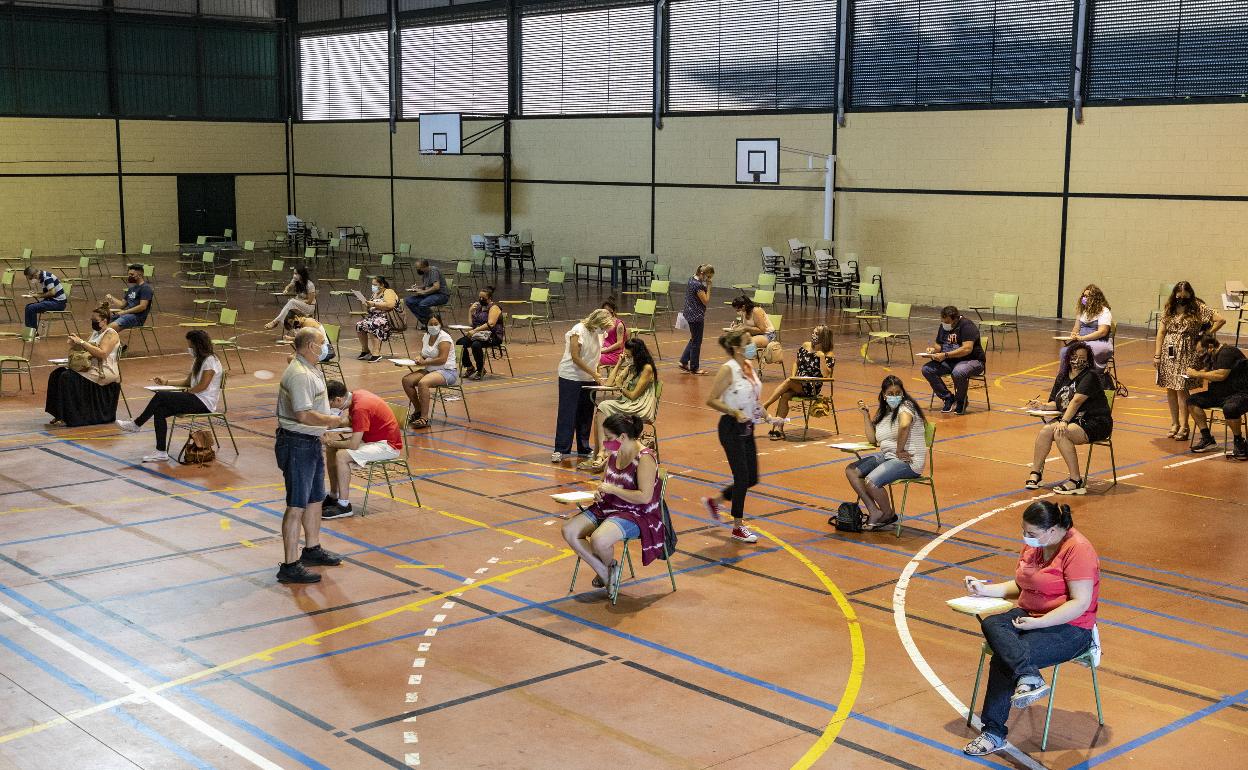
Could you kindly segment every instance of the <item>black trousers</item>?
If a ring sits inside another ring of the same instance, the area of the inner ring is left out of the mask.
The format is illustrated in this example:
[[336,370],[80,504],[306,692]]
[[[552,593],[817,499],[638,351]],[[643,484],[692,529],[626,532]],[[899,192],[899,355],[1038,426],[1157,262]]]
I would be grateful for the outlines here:
[[753,423],[740,423],[734,418],[727,415],[722,415],[718,424],[718,435],[720,443],[724,450],[732,473],[733,483],[723,489],[723,496],[731,501],[732,517],[738,521],[744,517],[745,498],[749,488],[757,484],[759,480],[756,443],[753,431]]
[[167,418],[174,415],[185,414],[201,414],[210,411],[194,393],[175,391],[157,391],[142,413],[135,419],[135,423],[141,426],[151,419],[155,419],[156,446],[158,451],[167,451],[168,429]]
[[590,454],[590,432],[595,405],[592,396],[592,392],[584,388],[596,384],[592,381],[571,380],[560,377],[558,381],[558,409],[554,451],[564,454],[570,454],[573,439],[575,434],[578,454]]
[[484,356],[484,348],[498,347],[499,341],[493,335],[487,340],[483,341],[466,337],[462,337],[456,341],[456,345],[463,346],[460,359],[464,369],[471,369],[469,358],[470,351],[475,364],[475,369],[483,371],[485,367]]

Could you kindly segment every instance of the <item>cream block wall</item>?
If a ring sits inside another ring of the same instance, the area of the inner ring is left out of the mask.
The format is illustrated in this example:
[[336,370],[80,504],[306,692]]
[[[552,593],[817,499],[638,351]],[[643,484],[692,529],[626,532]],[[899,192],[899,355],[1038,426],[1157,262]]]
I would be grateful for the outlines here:
[[[18,256],[22,247],[32,247],[37,262],[41,257],[66,255],[76,247],[92,246],[97,238],[106,238],[108,250],[118,250],[120,246],[118,190],[116,176],[96,177],[60,177],[0,178],[0,220],[5,224],[0,230],[0,255]],[[56,260],[57,264],[64,264],[65,260]]]
[[466,258],[471,255],[470,234],[500,231],[504,218],[502,183],[408,180],[395,180],[395,223],[398,243],[411,242],[413,255],[439,260]]
[[358,123],[296,123],[293,132],[294,154],[294,171],[298,173],[349,174],[372,176],[388,176],[390,172],[388,122],[362,122]]
[[176,176],[125,177],[124,182],[127,246],[129,252],[139,252],[143,243],[150,243],[156,251],[169,250],[179,241],[179,229]]
[[1070,202],[1067,249],[1066,307],[1074,307],[1078,294],[1087,283],[1096,283],[1104,290],[1118,322],[1143,325],[1156,306],[1159,284],[1188,280],[1201,298],[1215,308],[1221,308],[1220,296],[1226,279],[1248,281],[1248,261],[1244,257],[1244,244],[1248,242],[1248,220],[1243,202],[1075,199]]
[[538,264],[555,264],[564,255],[583,260],[605,254],[641,254],[649,251],[649,218],[650,192],[648,187],[557,184],[516,184],[513,188],[513,227],[532,230],[535,241],[535,252]]
[[284,229],[287,203],[286,176],[237,176],[235,182],[236,212],[236,237],[239,241],[250,240],[262,243],[271,237],[270,231]]
[[363,225],[370,234],[370,246],[375,251],[383,251],[392,249],[390,222],[390,184],[388,179],[351,179],[316,177],[301,177],[297,180],[298,214],[305,220],[315,222],[326,229],[344,225]]
[[883,270],[886,299],[931,306],[951,304],[961,307],[989,304],[994,291],[1020,294],[1020,314],[1051,317],[1055,311],[1060,233],[1061,203],[1060,199],[896,194],[842,193],[838,195],[838,254],[845,258],[856,253],[860,269],[878,265]]
[[524,179],[635,182],[650,183],[650,120],[645,118],[570,118],[566,119],[536,119],[516,120],[512,125],[513,178]]
[[[656,156],[656,182],[665,183],[735,185],[735,141],[739,138],[779,138],[782,146],[827,154],[832,152],[833,117],[824,115],[733,116],[665,118],[663,129],[657,133]],[[823,160],[815,159],[815,173],[803,171],[781,172],[781,185],[824,186]],[[806,159],[800,155],[781,153],[781,168],[806,167]]]
[[838,186],[913,189],[997,190],[1061,192],[1063,180],[1066,111],[1062,109],[1020,109],[1008,110],[933,111],[857,113],[848,116],[846,126],[838,131]]
[[113,120],[67,120],[54,119],[0,119],[0,165],[5,173],[32,174],[117,173],[116,140]]
[[1083,123],[1075,126],[1072,138],[1071,192],[1147,193],[1171,195],[1248,195],[1248,104],[1210,104],[1157,106],[1097,107],[1085,110]]
[[123,172],[128,173],[166,173],[171,174],[261,172],[285,174],[285,125],[278,123],[203,122],[193,121],[134,121],[122,120],[121,125]]

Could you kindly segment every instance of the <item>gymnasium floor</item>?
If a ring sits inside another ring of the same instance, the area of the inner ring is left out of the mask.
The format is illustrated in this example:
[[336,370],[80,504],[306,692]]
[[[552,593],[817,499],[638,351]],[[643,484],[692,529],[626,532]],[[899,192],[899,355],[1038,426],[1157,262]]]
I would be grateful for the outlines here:
[[[1248,537],[1243,529],[1246,467],[1164,438],[1169,415],[1151,380],[1151,349],[1139,329],[1120,331],[1117,361],[1131,396],[1115,406],[1118,485],[1109,490],[1109,453],[1097,449],[1091,494],[1071,500],[1077,525],[1098,548],[1102,561],[1100,686],[1106,726],[1097,725],[1090,672],[1074,664],[1062,668],[1047,751],[1040,751],[1043,703],[1011,718],[1015,752],[972,761],[959,750],[973,734],[957,710],[969,698],[981,642],[973,620],[945,607],[967,573],[996,578],[1013,573],[1023,505],[1036,496],[1022,489],[1037,423],[1019,407],[1050,384],[1057,357],[1052,322],[1025,322],[1021,350],[990,352],[991,412],[979,405],[962,418],[937,414],[935,473],[944,527],[938,533],[925,495],[913,496],[905,531],[841,536],[826,521],[849,492],[829,419],[817,420],[809,441],[759,442],[763,479],[747,506],[761,536],[758,545],[740,545],[707,519],[696,499],[725,482],[727,470],[704,399],[710,382],[675,369],[684,334],[662,333],[664,397],[659,426],[679,549],[674,594],[660,562],[638,570],[613,609],[582,575],[576,595],[567,594],[573,559],[560,538],[561,507],[548,494],[586,482],[589,476],[548,462],[554,425],[556,345],[512,340],[515,377],[495,376],[468,386],[469,423],[456,402],[449,419],[409,439],[422,506],[405,485],[373,500],[371,515],[325,523],[322,543],[347,557],[316,586],[277,585],[283,491],[272,453],[276,382],[249,373],[283,369],[285,353],[259,325],[277,308],[236,288],[248,373],[232,376],[227,397],[241,458],[226,449],[210,468],[140,465],[153,434],[123,435],[111,426],[48,429],[42,407],[49,359],[63,354],[62,337],[40,342],[34,354],[37,395],[6,393],[0,407],[0,768],[310,767],[671,768],[902,767],[1230,767],[1248,750]],[[853,404],[873,397],[886,370],[900,374],[926,404],[928,388],[903,352],[890,368],[861,362],[852,326],[838,328],[836,401],[846,441],[862,431]],[[136,356],[125,360],[126,392],[136,414],[146,400],[142,384],[155,374],[182,375],[189,365],[178,328],[190,305],[167,278],[156,281],[163,358]],[[347,384],[401,400],[398,369],[355,361],[356,343],[344,339]],[[820,313],[798,305],[783,308],[786,349],[805,339]],[[729,315],[717,294],[704,348],[708,368],[723,360],[711,334]],[[935,330],[930,308],[913,325],[920,341]],[[583,292],[566,318],[596,306],[598,294]],[[322,320],[346,309],[329,299]],[[1052,462],[1045,483],[1065,478]],[[522,295],[514,281],[499,298]]]

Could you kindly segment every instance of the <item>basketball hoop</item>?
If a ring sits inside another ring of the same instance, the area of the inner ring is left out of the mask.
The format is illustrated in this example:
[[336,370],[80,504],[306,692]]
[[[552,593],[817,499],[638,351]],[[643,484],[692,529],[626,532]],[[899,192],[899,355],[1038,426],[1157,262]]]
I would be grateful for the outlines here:
[[751,172],[753,180],[755,184],[761,183],[762,172],[756,171]]

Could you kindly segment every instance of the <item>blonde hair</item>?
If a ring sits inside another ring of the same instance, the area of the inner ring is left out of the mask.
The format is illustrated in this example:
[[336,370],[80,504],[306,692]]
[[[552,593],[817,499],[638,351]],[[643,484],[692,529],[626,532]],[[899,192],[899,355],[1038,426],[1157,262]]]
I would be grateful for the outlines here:
[[704,276],[713,276],[715,273],[715,269],[713,265],[708,263],[703,265],[699,266],[698,270],[698,274]]
[[605,330],[610,326],[612,318],[611,312],[605,309],[599,308],[590,313],[581,323],[589,330]]

